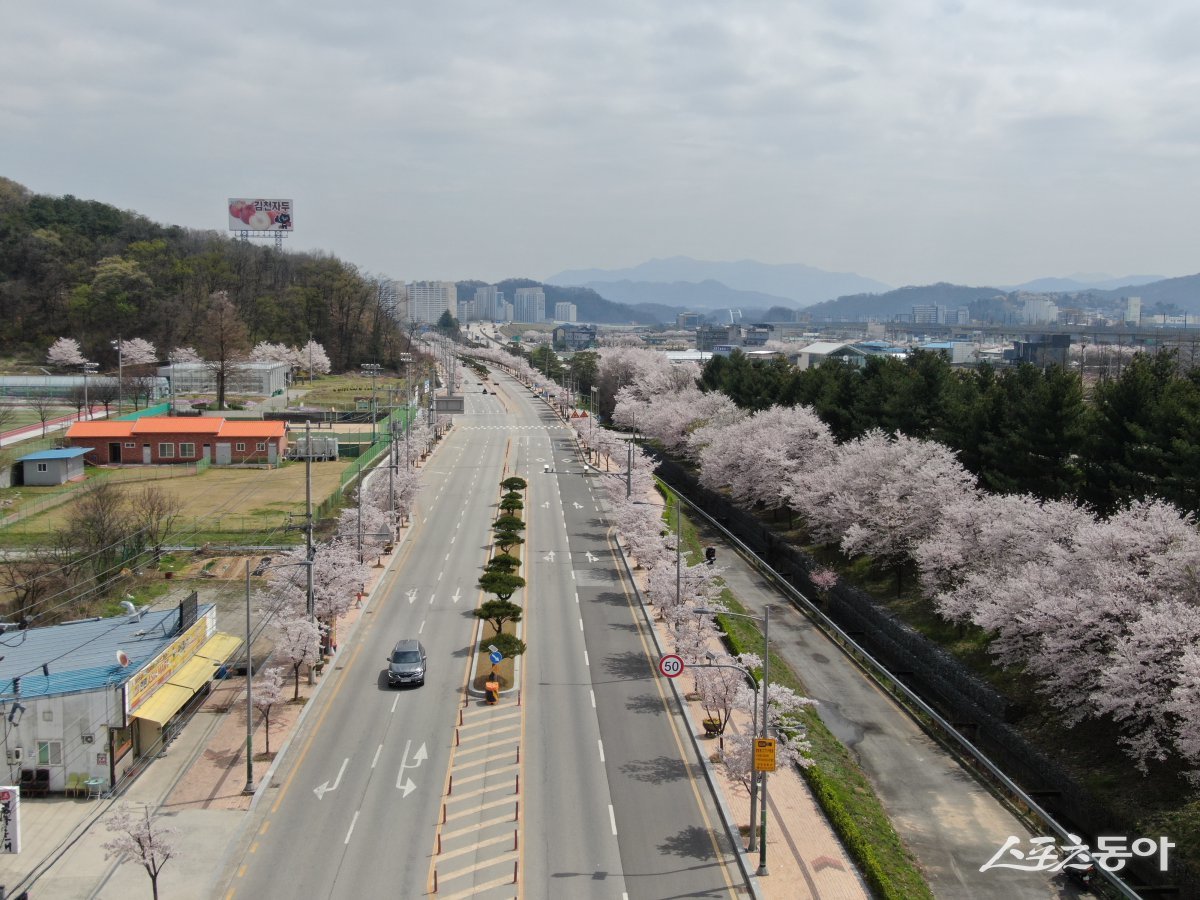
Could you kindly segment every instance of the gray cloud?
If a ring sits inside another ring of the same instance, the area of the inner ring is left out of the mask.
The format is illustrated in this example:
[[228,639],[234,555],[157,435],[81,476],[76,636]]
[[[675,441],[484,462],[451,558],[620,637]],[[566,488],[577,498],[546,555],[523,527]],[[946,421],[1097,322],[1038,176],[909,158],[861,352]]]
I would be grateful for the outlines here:
[[94,197],[166,222],[222,229],[226,195],[292,196],[298,205],[294,247],[327,249],[370,270],[408,278],[542,276],[566,267],[632,264],[653,256],[744,257],[854,271],[897,284],[941,280],[997,283],[1075,271],[1192,273],[1189,199],[1197,188],[1197,11],[1177,0],[1140,10],[1113,2],[925,2],[723,3],[613,2],[577,9],[543,0],[520,4],[351,2],[348,8],[305,2],[211,3],[193,7],[136,0],[26,4],[0,0],[0,173],[44,192]]

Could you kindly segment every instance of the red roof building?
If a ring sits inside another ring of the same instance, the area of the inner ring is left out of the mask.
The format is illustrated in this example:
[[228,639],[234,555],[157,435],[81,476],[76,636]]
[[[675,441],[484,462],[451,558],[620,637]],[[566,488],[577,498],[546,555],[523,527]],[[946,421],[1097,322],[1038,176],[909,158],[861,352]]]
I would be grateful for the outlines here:
[[85,459],[95,465],[118,464],[162,465],[208,461],[215,465],[275,465],[285,458],[287,443],[285,423],[272,421],[230,420],[214,417],[147,417],[133,421],[91,421],[74,423],[66,432],[67,446],[87,448]]

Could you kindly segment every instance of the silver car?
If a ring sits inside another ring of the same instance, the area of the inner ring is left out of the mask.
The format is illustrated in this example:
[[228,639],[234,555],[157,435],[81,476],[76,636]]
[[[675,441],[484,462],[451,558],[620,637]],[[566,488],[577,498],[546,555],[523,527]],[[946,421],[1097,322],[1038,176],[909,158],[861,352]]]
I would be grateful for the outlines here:
[[388,682],[390,687],[400,684],[412,684],[423,685],[425,681],[427,656],[425,648],[417,639],[407,639],[398,642],[388,658]]

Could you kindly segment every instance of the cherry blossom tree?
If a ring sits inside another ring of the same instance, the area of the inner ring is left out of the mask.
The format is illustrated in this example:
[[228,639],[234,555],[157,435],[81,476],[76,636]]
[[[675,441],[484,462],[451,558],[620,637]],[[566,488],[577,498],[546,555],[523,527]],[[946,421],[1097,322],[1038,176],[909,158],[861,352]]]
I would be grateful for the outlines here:
[[834,440],[828,428],[810,408],[775,406],[719,429],[711,429],[706,433],[707,445],[700,451],[701,483],[713,489],[727,488],[733,501],[746,505],[760,502],[766,509],[777,509],[787,504],[793,492],[800,489],[807,471],[829,465],[835,457]]
[[339,539],[355,547],[360,562],[367,557],[378,556],[384,546],[393,540],[393,524],[390,519],[390,512],[370,501],[368,492],[363,492],[362,503],[342,509],[339,517],[338,532]]
[[251,695],[254,706],[261,714],[264,725],[265,751],[270,755],[270,715],[273,707],[281,701],[284,672],[281,666],[273,666],[259,672],[252,689]]
[[281,659],[286,660],[291,667],[294,680],[294,689],[293,700],[299,700],[299,674],[302,667],[315,665],[319,657],[321,640],[321,632],[316,623],[310,620],[304,611],[286,607],[280,613],[275,622],[275,648]]
[[314,340],[309,340],[300,350],[301,368],[309,371],[310,375],[326,375],[330,373],[332,367],[328,356],[323,346]]
[[1121,742],[1141,771],[1146,772],[1148,760],[1165,761],[1175,742],[1178,721],[1172,701],[1177,688],[1187,680],[1181,665],[1185,654],[1200,645],[1200,610],[1191,602],[1168,600],[1143,606],[1124,634],[1116,638],[1090,699],[1096,714],[1110,716],[1122,729]]
[[[768,690],[767,707],[768,733],[774,732],[776,740],[776,765],[796,765],[806,769],[814,763],[810,757],[812,747],[797,716],[806,707],[814,706],[816,701],[803,697],[790,688],[779,684],[771,684]],[[753,746],[755,736],[747,728],[724,736],[721,745],[721,763],[727,773],[750,794],[756,780],[753,768]],[[743,679],[739,683],[735,708],[751,715],[751,705],[760,705],[760,694],[750,688]]]
[[266,341],[262,341],[255,345],[250,354],[250,360],[257,362],[284,362],[291,366],[295,352],[282,343],[273,343]]
[[74,338],[60,337],[51,346],[47,354],[47,360],[49,364],[64,367],[69,366],[84,365],[87,361],[81,351],[79,343]]
[[915,440],[902,435],[893,438],[876,429],[840,447],[832,465],[817,468],[807,475],[805,488],[793,487],[789,498],[804,514],[811,531],[823,540],[838,541],[846,554],[865,553],[895,568],[898,584],[904,562],[911,556],[919,542],[935,530],[947,497],[974,491],[974,478],[959,463],[950,449],[934,442]]
[[327,634],[336,626],[337,620],[349,610],[361,586],[367,580],[368,570],[359,560],[355,541],[336,539],[320,548],[313,561],[313,585],[314,613]]
[[169,355],[169,359],[173,363],[185,364],[200,363],[202,359],[198,352],[192,347],[177,347],[173,349]]
[[147,804],[140,812],[135,812],[131,806],[123,803],[105,820],[105,829],[114,836],[102,844],[106,859],[118,858],[118,864],[132,862],[142,866],[150,878],[153,898],[158,899],[158,878],[167,862],[178,855],[174,840],[179,830],[164,825],[162,816],[152,812]]
[[1167,706],[1175,721],[1174,745],[1182,757],[1195,767],[1188,775],[1194,786],[1200,786],[1200,646],[1195,644],[1184,649],[1178,661],[1176,683],[1172,690]]
[[154,344],[142,338],[134,338],[120,341],[120,348],[121,358],[124,365],[143,365],[155,363],[158,359],[158,354]]

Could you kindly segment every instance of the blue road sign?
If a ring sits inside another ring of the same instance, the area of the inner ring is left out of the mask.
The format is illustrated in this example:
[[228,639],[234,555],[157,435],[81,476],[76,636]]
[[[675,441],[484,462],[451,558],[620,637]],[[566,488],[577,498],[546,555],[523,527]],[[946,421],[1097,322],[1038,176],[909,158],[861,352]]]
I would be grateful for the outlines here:
[[498,664],[504,659],[503,654],[497,650],[495,651],[491,651],[489,655],[490,660],[493,665]]

